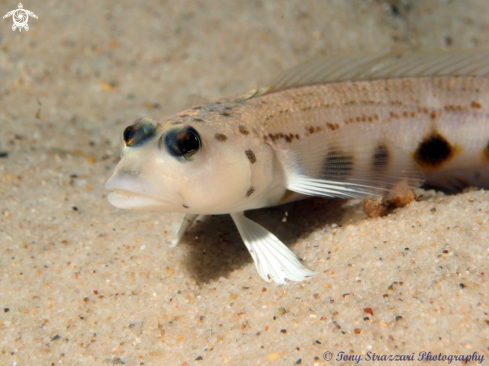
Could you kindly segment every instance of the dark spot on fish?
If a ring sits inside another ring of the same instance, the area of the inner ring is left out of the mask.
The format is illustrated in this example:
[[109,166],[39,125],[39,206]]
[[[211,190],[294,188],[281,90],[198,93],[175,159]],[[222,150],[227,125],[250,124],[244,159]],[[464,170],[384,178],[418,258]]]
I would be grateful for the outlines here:
[[0,152],[0,158],[6,158],[8,157],[9,153],[5,151],[1,151],[3,152]]
[[431,119],[435,120],[437,115],[436,116],[436,112],[434,111],[432,111],[430,115]]
[[255,190],[254,187],[250,187],[247,192],[246,195],[246,197],[248,197],[253,193],[254,193]]
[[286,135],[285,138],[286,142],[290,142],[289,143],[292,141],[290,137],[288,136],[290,135]]
[[223,112],[219,114],[222,116],[228,117],[231,116],[231,113],[227,112]]
[[223,134],[219,133],[216,133],[215,136],[215,138],[217,141],[224,142],[227,140],[227,136]]
[[454,153],[453,149],[449,142],[442,136],[439,133],[435,132],[424,139],[419,145],[417,149],[414,154],[414,158],[422,167],[435,169],[439,167],[453,157]]
[[482,108],[482,105],[479,103],[475,101],[472,101],[470,106],[473,108],[479,109]]
[[190,207],[188,206],[187,206],[184,204],[182,204],[183,207],[187,209]]
[[334,127],[336,126],[328,122],[326,124],[329,129],[333,131],[337,128]]
[[194,118],[194,121],[197,122],[204,122],[202,119],[198,118]]
[[250,133],[248,129],[244,126],[240,125],[239,127],[238,125],[239,132],[244,135],[249,135]]
[[323,172],[325,178],[338,179],[343,179],[351,173],[353,169],[354,158],[350,155],[346,155],[339,151],[332,150],[328,153],[324,163]]
[[375,171],[382,172],[380,171],[385,171],[388,165],[390,156],[389,151],[386,145],[382,143],[381,143],[375,148],[372,161],[373,169]]
[[188,114],[182,114],[184,115],[180,115],[180,117],[185,118],[183,117],[188,117]]
[[257,160],[255,155],[253,151],[251,150],[246,150],[245,153],[251,164],[254,164]]
[[232,110],[232,107],[228,106],[223,108],[225,109],[223,110]]
[[489,141],[488,141],[485,147],[482,151],[482,155],[484,160],[489,163]]
[[191,109],[195,110],[199,110],[203,107],[199,106],[195,106],[197,107],[194,107]]

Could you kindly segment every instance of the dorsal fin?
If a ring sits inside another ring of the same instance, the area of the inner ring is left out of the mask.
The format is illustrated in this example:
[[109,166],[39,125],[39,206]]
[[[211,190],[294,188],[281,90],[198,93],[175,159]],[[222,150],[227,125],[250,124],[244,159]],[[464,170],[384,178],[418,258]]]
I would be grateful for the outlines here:
[[405,50],[378,55],[361,54],[329,57],[303,63],[284,72],[274,79],[269,87],[261,88],[262,93],[257,93],[253,97],[269,94],[292,88],[345,81],[375,80],[373,79],[430,76],[489,76],[489,50],[475,50],[441,51],[430,53],[417,52]]

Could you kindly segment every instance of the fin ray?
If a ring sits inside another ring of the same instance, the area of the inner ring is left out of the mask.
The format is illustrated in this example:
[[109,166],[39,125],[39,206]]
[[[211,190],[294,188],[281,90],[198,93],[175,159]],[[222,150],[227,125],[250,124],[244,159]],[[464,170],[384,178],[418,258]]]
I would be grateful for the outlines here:
[[299,87],[347,81],[373,80],[383,78],[393,78],[431,76],[487,76],[489,72],[489,50],[471,50],[443,51],[432,53],[415,52],[403,50],[377,55],[360,55],[362,54],[329,57],[301,64],[286,71],[276,77],[269,87],[252,97],[255,97]]
[[231,214],[241,236],[253,259],[259,275],[267,282],[273,281],[280,284],[286,284],[286,280],[297,281],[303,281],[316,273],[304,267],[295,254],[290,251],[277,237],[258,224],[247,218],[241,212]]
[[388,138],[387,133],[381,128],[372,130],[350,125],[334,131],[324,131],[311,136],[307,139],[295,142],[289,149],[281,152],[287,181],[287,189],[299,193],[316,196],[346,198],[366,198],[370,196],[387,196],[393,188],[402,185],[412,188],[417,187],[423,179],[423,175],[420,169],[410,156],[392,143]]
[[172,241],[170,245],[170,247],[174,247],[179,244],[184,235],[187,231],[192,225],[195,221],[199,215],[197,214],[186,214],[178,231],[175,237]]

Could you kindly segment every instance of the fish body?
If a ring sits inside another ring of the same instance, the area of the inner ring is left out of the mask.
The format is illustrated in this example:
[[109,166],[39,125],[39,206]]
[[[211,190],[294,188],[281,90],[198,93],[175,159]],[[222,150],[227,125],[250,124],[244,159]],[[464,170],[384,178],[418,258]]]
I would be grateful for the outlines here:
[[489,187],[489,53],[482,51],[459,51],[430,54],[402,53],[377,56],[352,56],[319,60],[299,66],[281,75],[270,85],[239,97],[193,107],[158,123],[145,117],[125,130],[123,157],[106,185],[112,191],[108,201],[120,208],[154,210],[186,213],[185,219],[174,243],[178,241],[199,214],[231,214],[262,278],[280,283],[290,280],[300,281],[312,275],[277,237],[244,216],[243,211],[276,205],[311,196],[358,198],[388,195],[397,185],[418,186],[422,181],[449,189],[468,185]]

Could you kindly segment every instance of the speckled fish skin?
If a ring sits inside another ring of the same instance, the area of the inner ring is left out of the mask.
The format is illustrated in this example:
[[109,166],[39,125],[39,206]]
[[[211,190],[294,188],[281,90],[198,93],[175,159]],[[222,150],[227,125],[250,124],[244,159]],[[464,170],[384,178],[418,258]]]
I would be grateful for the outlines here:
[[123,157],[106,185],[112,192],[108,200],[115,206],[128,209],[145,209],[187,213],[174,245],[178,242],[198,214],[231,214],[263,280],[284,283],[288,280],[300,281],[312,275],[276,237],[243,215],[243,211],[280,204],[309,196],[354,198],[386,195],[397,185],[415,186],[423,181],[449,189],[468,185],[489,187],[489,51],[459,51],[433,54],[404,53],[375,56],[358,56],[320,60],[291,69],[267,87],[255,90],[240,97],[194,107],[158,123],[146,118],[126,129]]
[[[436,184],[444,173],[465,171],[467,175],[463,179],[465,184],[487,186],[488,182],[483,180],[477,169],[488,167],[489,159],[489,78],[463,77],[422,77],[367,81],[347,82],[291,89],[250,100],[244,103],[253,115],[253,127],[264,143],[268,144],[278,151],[290,149],[295,143],[320,136],[323,141],[327,141],[329,136],[344,129],[359,130],[363,142],[384,137],[395,147],[407,153],[413,159],[413,169],[420,168],[428,182]],[[352,147],[351,142],[338,138],[334,144],[336,149],[345,151]],[[431,142],[435,151],[427,151]],[[354,160],[360,158],[352,154]]]

